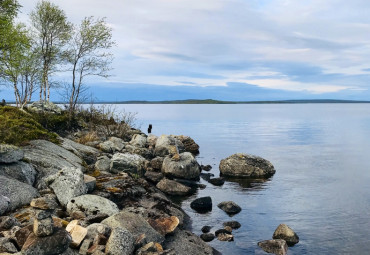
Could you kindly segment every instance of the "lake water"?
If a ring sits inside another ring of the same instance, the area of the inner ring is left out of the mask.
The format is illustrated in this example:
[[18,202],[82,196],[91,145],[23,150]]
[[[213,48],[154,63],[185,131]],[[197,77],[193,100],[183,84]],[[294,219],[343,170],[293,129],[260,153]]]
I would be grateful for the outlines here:
[[[191,136],[200,146],[200,154],[197,158],[200,164],[209,164],[213,166],[212,173],[219,177],[218,167],[220,160],[238,152],[242,152],[260,156],[272,162],[276,170],[276,175],[264,182],[227,182],[220,188],[201,180],[207,187],[182,202],[182,208],[193,218],[193,231],[197,234],[201,234],[200,228],[205,225],[213,226],[212,232],[222,227],[222,221],[236,220],[243,224],[241,228],[233,231],[235,242],[222,242],[215,240],[209,243],[224,254],[264,254],[257,245],[258,241],[271,239],[274,231],[280,223],[286,223],[300,236],[300,242],[289,250],[288,254],[368,254],[370,234],[370,104],[250,104],[246,105],[117,105],[119,109],[137,113],[138,122],[144,132],[150,122],[153,126],[152,133],[157,135],[166,134],[181,134]],[[195,197],[212,196],[213,204],[212,212],[205,214],[197,214],[188,206]],[[242,207],[242,211],[231,218],[217,207],[218,202],[232,200]]]

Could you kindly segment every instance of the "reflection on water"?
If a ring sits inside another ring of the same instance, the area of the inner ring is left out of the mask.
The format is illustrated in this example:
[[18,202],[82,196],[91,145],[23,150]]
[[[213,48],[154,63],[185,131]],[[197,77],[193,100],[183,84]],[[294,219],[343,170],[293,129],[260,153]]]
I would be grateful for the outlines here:
[[[199,163],[205,165],[209,164],[214,168],[210,171],[216,177],[220,176],[218,167],[220,160],[238,152],[242,152],[260,156],[272,162],[277,173],[267,181],[235,180],[228,179],[222,186],[214,186],[201,178],[200,183],[208,186],[203,190],[199,190],[194,194],[181,202],[183,208],[193,219],[193,231],[199,235],[202,226],[207,225],[213,226],[212,232],[222,227],[222,223],[231,219],[239,221],[243,226],[234,232],[234,242],[222,242],[215,240],[209,244],[226,254],[263,254],[257,245],[258,241],[270,239],[276,227],[281,223],[286,223],[298,233],[301,241],[295,246],[289,248],[289,254],[367,254],[370,235],[370,162],[368,158],[370,149],[370,104],[303,104],[301,105],[119,105],[129,111],[138,112],[138,117],[144,128],[153,123],[153,133],[157,135],[166,134],[182,134],[191,136],[200,146],[200,154],[197,158]],[[198,214],[190,208],[191,201],[200,196],[212,196],[213,211],[206,214]],[[240,213],[231,217],[217,207],[218,202],[233,200],[243,208]]]

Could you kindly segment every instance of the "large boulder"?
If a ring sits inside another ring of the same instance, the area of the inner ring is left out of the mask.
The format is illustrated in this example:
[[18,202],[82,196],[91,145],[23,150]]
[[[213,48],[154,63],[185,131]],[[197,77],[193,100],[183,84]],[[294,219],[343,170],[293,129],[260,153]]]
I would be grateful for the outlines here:
[[138,134],[134,134],[130,142],[130,144],[136,147],[140,147],[141,148],[145,147],[145,146],[147,142],[147,138],[143,135]]
[[22,159],[24,155],[24,151],[15,146],[11,145],[4,144],[0,144],[0,163],[13,163],[18,161]]
[[160,243],[164,241],[164,237],[155,230],[150,225],[141,215],[132,213],[124,210],[102,221],[101,223],[107,225],[113,229],[118,227],[120,228],[127,229],[135,238],[141,235],[141,234],[145,234],[148,242],[158,242]]
[[190,152],[194,154],[198,154],[199,152],[199,146],[192,138],[188,136],[181,135],[179,136],[175,136],[175,138],[181,141],[184,146],[186,152]]
[[156,141],[155,148],[154,152],[155,156],[161,156],[163,157],[167,155],[171,155],[179,153],[184,152],[184,147],[182,143],[179,140],[172,136],[165,135],[161,135]]
[[24,158],[28,162],[33,164],[38,172],[38,178],[54,174],[61,170],[65,167],[72,167],[79,168],[83,169],[81,164],[83,163],[82,159],[77,156],[73,153],[51,142],[44,140],[34,140],[30,142],[30,145],[23,148],[25,152]]
[[[2,196],[7,198],[10,200],[8,206],[8,210],[13,210],[17,208],[22,206],[27,205],[31,202],[31,200],[39,195],[38,191],[35,188],[28,184],[19,181],[14,179],[9,178],[4,176],[0,176],[0,197]],[[5,204],[5,202],[2,203]]]
[[297,234],[288,226],[285,224],[280,224],[276,229],[273,235],[273,239],[282,239],[286,241],[289,246],[292,246],[299,242],[299,238]]
[[52,188],[58,200],[63,206],[67,206],[68,202],[73,198],[82,195],[86,194],[88,190],[86,185],[84,181],[84,175],[79,168],[69,168],[67,167],[60,171],[55,175],[50,177],[51,184],[48,185]]
[[135,240],[133,236],[130,232],[125,229],[119,227],[115,227],[117,228],[114,228],[110,236],[106,245],[105,254],[110,255],[124,255],[133,254],[134,248],[134,242]]
[[200,167],[198,163],[192,154],[188,152],[183,152],[185,153],[178,154],[177,153],[178,157],[166,157],[163,162],[162,169],[162,173],[163,173],[167,176],[175,177],[179,178],[188,179],[199,179],[200,173]]
[[15,179],[22,182],[32,185],[34,184],[37,173],[33,166],[27,163],[23,162],[17,162],[15,163],[0,165],[0,175]]
[[221,174],[226,176],[239,177],[249,177],[253,178],[268,177],[272,176],[275,172],[274,166],[267,160],[260,157],[255,156],[241,153],[237,153],[225,159],[221,160],[219,167]]
[[178,182],[172,180],[166,179],[168,178],[164,178],[155,186],[163,192],[169,195],[178,195],[180,196],[189,194],[191,190],[191,188],[184,185]]
[[111,160],[110,168],[110,172],[115,173],[124,172],[139,173],[143,173],[144,171],[144,166],[146,159],[141,156],[135,154],[125,153],[117,153],[115,154],[114,154]]
[[286,255],[288,250],[288,247],[286,241],[281,239],[276,239],[272,240],[267,240],[258,242],[258,246],[262,248],[265,252],[277,254],[275,255]]
[[98,146],[102,151],[110,153],[119,152],[123,150],[125,146],[125,142],[121,139],[116,137],[111,137],[106,141],[104,142],[99,144]]
[[48,101],[40,100],[42,101],[38,101],[34,102],[28,106],[28,108],[31,112],[32,111],[40,113],[44,112],[56,114],[61,114],[62,110],[60,107],[53,103]]
[[119,210],[116,204],[106,198],[94,195],[87,194],[81,196],[75,197],[70,200],[67,205],[67,211],[70,215],[71,214],[76,211],[83,211],[87,216],[101,214],[106,214],[110,216],[115,214],[119,212]]
[[98,149],[78,143],[75,142],[71,140],[65,138],[61,138],[62,144],[61,142],[61,147],[62,147],[67,150],[73,152],[73,153],[81,158],[83,158],[86,162],[91,163],[95,163],[96,159],[96,157],[101,153]]

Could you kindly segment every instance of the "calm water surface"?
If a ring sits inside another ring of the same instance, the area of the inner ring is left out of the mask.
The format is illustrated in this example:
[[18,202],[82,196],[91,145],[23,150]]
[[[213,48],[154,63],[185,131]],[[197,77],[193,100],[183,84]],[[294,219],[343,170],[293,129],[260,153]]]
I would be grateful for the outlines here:
[[[213,165],[212,173],[219,177],[219,161],[239,151],[264,157],[273,163],[277,172],[272,178],[264,182],[227,182],[220,188],[201,180],[208,187],[182,202],[182,208],[193,218],[193,231],[198,235],[202,226],[209,225],[214,227],[212,231],[222,228],[222,221],[236,220],[243,224],[241,228],[234,231],[234,242],[222,242],[215,240],[209,243],[224,254],[264,254],[257,245],[258,241],[270,239],[276,227],[281,223],[286,223],[299,234],[300,242],[295,246],[289,248],[289,254],[368,254],[370,229],[370,104],[293,104],[281,105],[117,105],[119,109],[138,113],[137,118],[142,130],[146,130],[149,123],[153,125],[153,133],[157,135],[166,134],[181,134],[191,136],[200,146],[199,163]],[[213,199],[213,211],[207,214],[197,214],[189,206],[191,201],[197,197],[210,195]],[[217,207],[218,203],[226,200],[233,200],[242,207],[242,211],[231,218]]]

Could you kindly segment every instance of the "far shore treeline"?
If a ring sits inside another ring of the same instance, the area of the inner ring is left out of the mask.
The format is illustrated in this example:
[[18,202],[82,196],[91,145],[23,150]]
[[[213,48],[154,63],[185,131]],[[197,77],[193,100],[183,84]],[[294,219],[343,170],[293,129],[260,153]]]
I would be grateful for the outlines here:
[[[67,103],[70,113],[74,113],[77,103],[86,100],[85,77],[92,76],[108,77],[113,57],[109,50],[116,44],[112,39],[112,30],[107,24],[104,18],[97,18],[92,16],[83,18],[80,24],[71,23],[63,10],[53,3],[45,0],[39,1],[29,15],[30,26],[15,22],[20,6],[17,0],[0,0],[0,85],[4,85],[14,89],[14,103],[22,109],[33,100],[34,93],[38,93],[39,100],[49,101],[51,92],[50,88],[58,88],[58,92],[63,96],[63,100]],[[55,78],[62,73],[69,78],[65,81]]]

